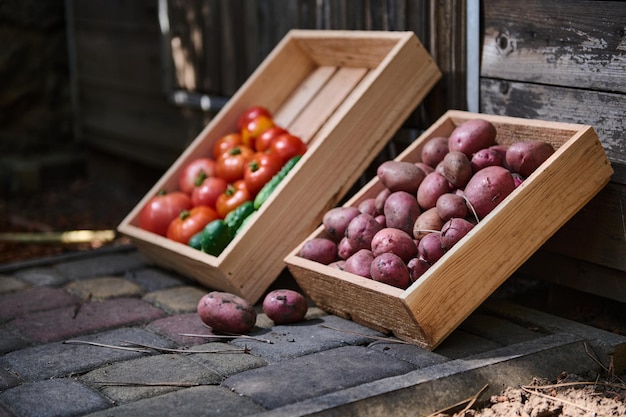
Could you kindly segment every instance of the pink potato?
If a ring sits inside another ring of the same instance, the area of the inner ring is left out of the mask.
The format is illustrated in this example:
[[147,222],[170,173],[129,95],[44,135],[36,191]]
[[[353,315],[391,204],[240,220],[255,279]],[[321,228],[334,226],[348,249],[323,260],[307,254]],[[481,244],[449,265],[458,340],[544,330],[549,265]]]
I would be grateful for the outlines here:
[[549,143],[542,141],[531,141],[527,142],[517,142],[510,145],[506,153],[506,162],[511,171],[519,174],[526,179],[529,176],[544,162],[555,152],[554,147]]
[[326,232],[333,241],[338,242],[345,235],[345,231],[350,221],[360,213],[359,209],[355,207],[336,207],[327,211],[323,216],[322,223]]
[[412,233],[413,227],[415,221],[421,213],[421,210],[416,199],[415,195],[404,191],[399,191],[391,193],[385,202],[384,209],[385,223],[387,227],[397,228],[406,232],[407,233]]
[[441,245],[444,250],[449,250],[471,230],[474,228],[474,224],[462,218],[452,218],[445,223],[441,230],[440,239]]
[[475,153],[481,149],[486,148],[495,144],[495,140],[497,133],[495,126],[490,122],[486,120],[478,118],[467,121],[455,128],[450,135],[448,139],[448,147],[450,151],[458,151],[462,152],[470,158]]
[[401,258],[401,259],[406,262],[417,255],[417,248],[411,235],[406,232],[399,229],[387,227],[382,229],[375,234],[371,242],[371,251],[375,257],[383,253],[393,253]]
[[365,213],[369,214],[373,216],[380,214],[376,209],[376,202],[375,198],[371,197],[373,198],[368,198],[360,202],[357,207],[360,212],[361,213]]
[[515,189],[515,183],[511,172],[505,168],[498,166],[491,166],[478,171],[470,180],[464,190],[464,194],[467,199],[480,219],[484,218],[488,214]]
[[442,161],[445,156],[449,151],[448,146],[448,137],[439,136],[428,139],[421,150],[421,161],[429,166],[433,168],[437,166],[438,163]]
[[462,195],[455,193],[446,193],[439,197],[436,204],[436,210],[439,216],[443,220],[439,230],[444,222],[454,217],[466,218],[468,212],[468,208],[465,200]]
[[354,247],[352,241],[345,237],[340,240],[340,241],[337,245],[338,252],[338,256],[342,261],[347,259],[359,250],[364,248],[360,247]]
[[436,202],[440,195],[450,192],[451,188],[449,183],[445,177],[436,171],[427,175],[422,182],[417,192],[417,199],[418,203],[423,210],[428,210],[428,209],[436,206]]
[[420,257],[424,260],[431,265],[441,258],[445,253],[445,251],[442,246],[439,233],[430,233],[422,238],[419,243],[418,248],[418,252]]
[[353,253],[360,249],[370,249],[372,238],[377,232],[384,227],[372,216],[365,213],[361,213],[350,221],[346,229],[345,237],[349,244],[349,245],[354,251]]
[[361,249],[346,259],[344,266],[344,271],[348,272],[367,278],[371,278],[370,267],[374,257],[371,250],[367,249]]
[[329,239],[320,237],[316,238],[313,238],[304,243],[298,254],[300,257],[304,258],[327,265],[337,260],[338,256],[338,248],[336,243]]
[[376,195],[375,200],[376,209],[378,213],[383,213],[384,211],[384,205],[386,200],[391,193],[391,192],[392,191],[387,188],[385,188],[382,190]]
[[287,289],[278,289],[270,292],[266,295],[263,301],[262,306],[263,311],[274,323],[279,324],[295,323],[303,320],[306,315],[308,308],[307,302],[303,295],[296,291]]
[[424,171],[425,175],[426,175],[434,171],[435,168],[429,165],[422,162],[417,162],[414,164]]
[[415,282],[432,266],[426,261],[422,257],[417,257],[410,260],[407,264],[409,270],[410,278],[411,283]]
[[501,153],[493,147],[481,149],[472,155],[471,162],[471,166],[474,173],[488,166],[504,166],[504,159]]
[[371,265],[370,273],[373,280],[387,284],[399,288],[406,289],[410,282],[410,276],[408,268],[403,260],[393,253],[383,253],[375,257]]
[[382,184],[393,192],[396,191],[405,191],[411,193],[415,193],[426,174],[418,167],[414,163],[401,161],[390,160],[382,163],[377,170],[377,175]]
[[200,299],[197,308],[197,312],[201,320],[215,332],[219,332],[237,334],[245,334],[253,328],[256,322],[257,315],[253,306],[246,300],[234,294],[224,292],[214,291],[206,294]]
[[412,233],[414,238],[418,240],[422,238],[427,234],[431,233],[434,231],[439,231],[444,224],[444,220],[439,215],[436,206],[423,212],[416,220],[414,224]]
[[462,188],[467,184],[473,173],[470,159],[463,152],[457,151],[450,151],[438,165],[436,169],[441,175],[443,175],[454,188]]

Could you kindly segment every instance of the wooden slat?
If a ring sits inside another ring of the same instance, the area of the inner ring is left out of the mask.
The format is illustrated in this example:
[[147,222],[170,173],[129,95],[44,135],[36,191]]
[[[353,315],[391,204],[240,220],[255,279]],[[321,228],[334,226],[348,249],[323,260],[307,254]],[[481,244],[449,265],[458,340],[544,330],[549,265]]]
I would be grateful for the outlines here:
[[307,143],[312,139],[319,129],[334,112],[344,101],[363,77],[367,74],[367,69],[347,67],[338,69],[323,87],[312,99],[305,108],[292,123],[288,125],[288,130],[293,134],[300,137]]
[[[482,112],[490,114],[503,114],[518,117],[586,124],[592,125],[596,131],[611,161],[619,163],[626,163],[626,127],[624,117],[626,113],[626,96],[621,94],[579,89],[572,83],[572,88],[568,88],[497,80],[482,78],[480,87],[481,101],[480,107]],[[622,178],[619,182],[626,183],[626,178]]]
[[574,86],[578,88],[626,93],[626,38],[624,33],[626,18],[626,8],[623,2],[613,1],[583,1],[579,0],[551,2],[538,0],[525,1],[509,0],[487,0],[483,2],[484,18],[484,35],[481,74],[486,77],[564,86]]

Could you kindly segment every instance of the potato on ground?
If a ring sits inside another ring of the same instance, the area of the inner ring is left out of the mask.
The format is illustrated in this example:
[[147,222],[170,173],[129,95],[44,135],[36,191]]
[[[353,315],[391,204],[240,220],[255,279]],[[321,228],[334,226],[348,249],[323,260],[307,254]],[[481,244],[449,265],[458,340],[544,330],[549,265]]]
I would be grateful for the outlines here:
[[410,276],[408,268],[403,260],[398,256],[392,253],[382,253],[373,260],[370,271],[372,279],[398,288],[406,289],[410,282]]
[[467,199],[480,219],[482,219],[488,214],[515,189],[515,183],[511,172],[505,168],[498,166],[491,166],[478,171],[470,180],[464,190],[464,194]]
[[329,239],[320,237],[316,238],[313,238],[305,242],[297,256],[327,265],[337,260],[338,256],[338,248],[336,243]]
[[494,145],[497,133],[495,126],[491,122],[479,118],[466,121],[454,129],[448,138],[448,145],[449,151],[458,151],[462,152],[470,158],[475,153],[484,148]]
[[517,142],[510,145],[506,153],[506,162],[509,168],[514,172],[519,174],[525,178],[529,176],[546,160],[555,152],[554,147],[549,143],[542,141],[530,141],[528,142]]
[[411,235],[406,232],[399,229],[387,227],[380,230],[373,237],[371,243],[371,251],[375,257],[383,253],[392,253],[400,257],[404,262],[408,262],[412,258],[416,256],[417,252],[417,248]]
[[390,194],[385,203],[384,208],[385,223],[387,227],[397,228],[411,234],[412,232],[414,223],[421,213],[421,210],[419,206],[415,195],[404,191],[398,191]]
[[308,309],[306,299],[297,291],[286,289],[280,289],[269,292],[264,299],[262,306],[263,311],[275,324],[282,324],[298,322],[304,319]]
[[424,171],[412,163],[402,161],[388,160],[377,167],[377,175],[382,184],[393,192],[396,191],[405,191],[414,194],[417,190],[425,175]]
[[246,300],[236,295],[225,292],[214,291],[206,294],[200,299],[197,308],[197,312],[201,320],[215,332],[219,332],[237,334],[245,334],[253,328],[256,322],[257,314],[252,305]]

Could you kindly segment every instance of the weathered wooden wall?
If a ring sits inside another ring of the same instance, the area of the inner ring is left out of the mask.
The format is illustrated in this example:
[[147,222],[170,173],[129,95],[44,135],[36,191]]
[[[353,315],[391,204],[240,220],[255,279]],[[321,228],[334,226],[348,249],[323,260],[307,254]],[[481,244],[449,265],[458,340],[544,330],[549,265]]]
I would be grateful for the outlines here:
[[480,88],[480,112],[586,124],[594,127],[612,163],[615,173],[610,184],[590,203],[558,232],[522,269],[526,273],[562,284],[626,302],[626,4],[618,1],[569,1],[547,2],[536,0],[522,2],[510,0],[484,0],[483,5],[483,43]]
[[464,65],[465,1],[439,0],[301,0],[295,1],[273,0],[166,0],[169,31],[162,40],[159,18],[159,2],[152,0],[68,0],[71,41],[75,47],[74,72],[77,118],[76,134],[90,145],[122,157],[165,169],[210,119],[212,114],[192,108],[175,106],[168,96],[174,89],[225,97],[231,96],[290,29],[412,30],[436,59],[444,74],[444,78],[429,97],[427,106],[423,106],[407,121],[407,125],[417,129],[426,127],[449,107],[465,109]]

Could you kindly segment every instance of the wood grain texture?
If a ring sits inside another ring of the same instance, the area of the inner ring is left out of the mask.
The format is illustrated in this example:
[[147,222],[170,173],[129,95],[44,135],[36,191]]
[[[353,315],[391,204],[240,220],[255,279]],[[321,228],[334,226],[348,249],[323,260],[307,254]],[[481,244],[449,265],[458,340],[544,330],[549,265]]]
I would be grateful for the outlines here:
[[537,0],[526,1],[500,0],[488,0],[484,2],[484,33],[481,75],[486,77],[603,91],[626,93],[626,35],[624,23],[626,19],[626,7],[620,1],[588,1],[548,2]]

